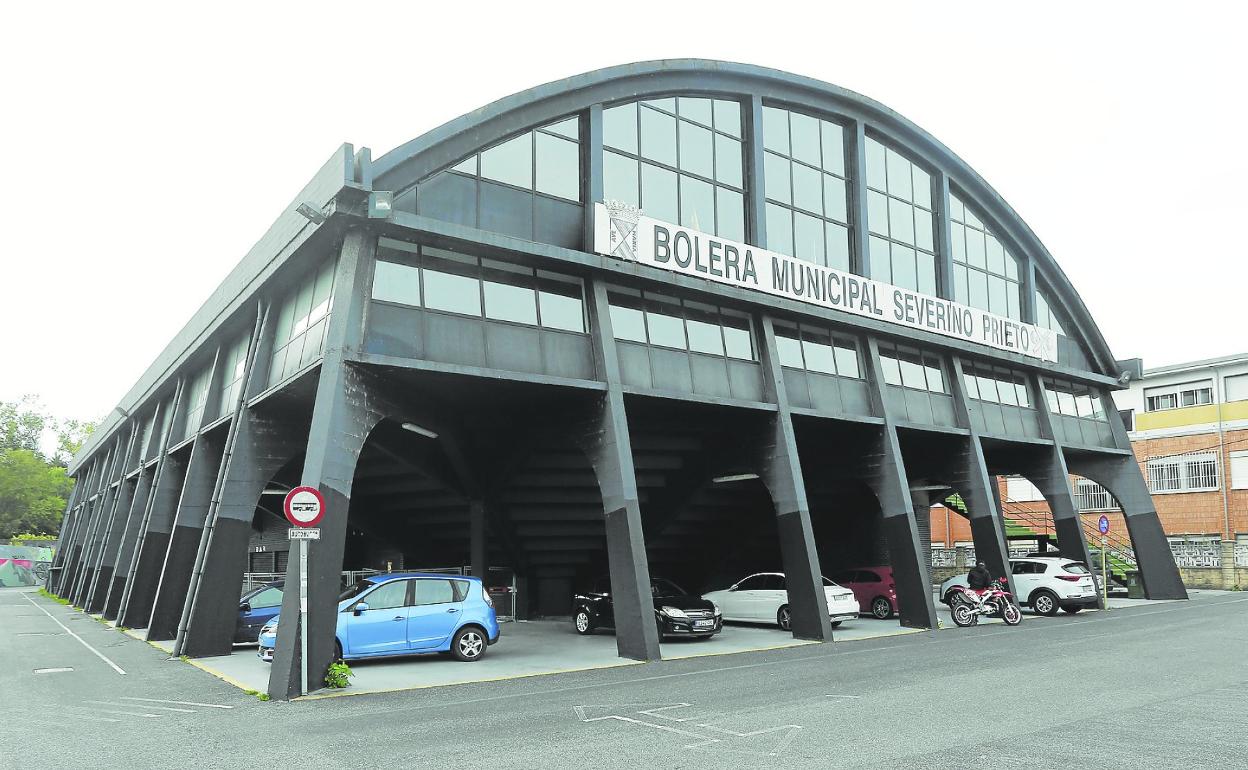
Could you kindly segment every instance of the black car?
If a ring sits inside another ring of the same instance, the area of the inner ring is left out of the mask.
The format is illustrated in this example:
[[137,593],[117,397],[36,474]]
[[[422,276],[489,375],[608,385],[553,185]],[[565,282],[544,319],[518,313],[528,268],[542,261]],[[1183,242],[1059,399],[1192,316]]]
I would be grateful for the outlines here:
[[[651,587],[655,616],[659,636],[683,636],[706,639],[722,631],[722,613],[713,602],[688,593],[672,582],[662,578],[652,578]],[[589,635],[599,628],[614,628],[613,604],[610,589],[610,579],[604,577],[596,581],[593,590],[575,594],[573,606],[574,625],[578,634]]]
[[240,599],[234,640],[236,644],[256,644],[260,630],[269,620],[280,613],[283,596],[284,581],[275,581],[260,586],[244,594]]

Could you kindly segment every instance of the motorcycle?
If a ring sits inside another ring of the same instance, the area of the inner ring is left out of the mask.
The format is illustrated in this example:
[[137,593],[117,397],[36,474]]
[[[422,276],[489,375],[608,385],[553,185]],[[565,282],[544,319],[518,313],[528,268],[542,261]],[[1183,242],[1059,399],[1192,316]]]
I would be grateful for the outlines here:
[[1022,618],[1020,609],[1010,593],[1005,587],[1008,582],[1003,578],[990,583],[989,588],[980,593],[965,587],[959,587],[959,592],[952,603],[951,612],[954,623],[960,627],[973,626],[977,624],[980,616],[1001,617],[1007,625],[1013,626],[1020,624]]

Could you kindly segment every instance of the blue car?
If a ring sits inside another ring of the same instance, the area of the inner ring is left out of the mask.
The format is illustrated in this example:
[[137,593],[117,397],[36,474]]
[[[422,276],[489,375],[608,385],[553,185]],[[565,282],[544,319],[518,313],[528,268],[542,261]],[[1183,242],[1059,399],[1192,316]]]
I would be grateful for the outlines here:
[[279,614],[282,601],[284,580],[265,584],[244,594],[240,599],[234,643],[256,644],[262,627],[270,620]]
[[[370,576],[361,580],[340,594],[336,630],[336,658],[350,660],[447,651],[461,661],[476,661],[499,639],[500,631],[493,603],[480,579],[466,576],[417,573],[393,573]],[[274,617],[264,625],[259,636],[259,657],[269,663],[273,659],[279,617]]]

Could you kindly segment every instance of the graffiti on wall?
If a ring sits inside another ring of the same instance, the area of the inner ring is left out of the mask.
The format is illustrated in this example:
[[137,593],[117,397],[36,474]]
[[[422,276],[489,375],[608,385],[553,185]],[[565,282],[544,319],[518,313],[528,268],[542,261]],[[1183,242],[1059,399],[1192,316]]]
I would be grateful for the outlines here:
[[13,546],[0,546],[0,586],[9,587],[43,585],[47,578],[53,555],[52,549],[39,547]]

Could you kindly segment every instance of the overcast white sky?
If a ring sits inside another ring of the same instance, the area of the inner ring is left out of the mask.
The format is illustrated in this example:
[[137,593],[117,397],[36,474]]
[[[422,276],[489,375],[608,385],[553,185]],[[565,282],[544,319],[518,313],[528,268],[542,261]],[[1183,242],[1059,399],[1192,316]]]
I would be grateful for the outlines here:
[[1118,357],[1142,356],[1149,366],[1246,351],[1248,167],[1244,146],[1248,11],[1239,3],[1060,3],[1007,7],[1002,3],[772,2],[760,3],[270,3],[227,4],[8,3],[0,15],[6,41],[0,51],[0,144],[8,154],[0,200],[0,400],[35,392],[59,416],[96,419],[110,409],[341,141],[371,147],[375,156],[469,110],[534,85],[605,66],[658,58],[700,57],[748,62],[818,78],[875,98],[926,128],[980,172],[1037,232],[1081,293]]

